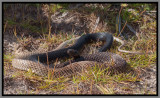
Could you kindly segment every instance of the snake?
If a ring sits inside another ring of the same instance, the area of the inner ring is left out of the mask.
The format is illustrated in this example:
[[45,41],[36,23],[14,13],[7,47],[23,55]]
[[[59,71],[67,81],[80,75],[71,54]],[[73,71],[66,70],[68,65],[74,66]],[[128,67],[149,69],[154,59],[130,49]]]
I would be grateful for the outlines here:
[[[108,52],[105,51],[108,50],[112,47],[111,46],[113,41],[113,37],[112,34],[105,32],[100,32],[96,33],[91,33],[85,34],[78,38],[77,40],[73,45],[66,48],[54,49],[56,50],[45,52],[34,52],[22,53],[15,55],[15,57],[12,61],[12,66],[18,69],[22,70],[26,70],[26,71],[30,70],[34,73],[38,75],[47,77],[51,72],[52,74],[52,76],[57,78],[58,77],[65,76],[63,77],[68,77],[78,73],[83,72],[83,70],[97,66],[102,69],[107,69],[107,70],[115,72],[122,71],[126,68],[126,61],[119,55],[114,53]],[[80,52],[84,47],[85,45],[96,41],[100,41],[104,42],[104,44],[99,50],[99,52],[92,54],[85,54],[81,55]],[[52,66],[52,64],[47,64],[51,61],[55,61],[58,59],[64,59],[71,58],[72,56],[73,60]]]

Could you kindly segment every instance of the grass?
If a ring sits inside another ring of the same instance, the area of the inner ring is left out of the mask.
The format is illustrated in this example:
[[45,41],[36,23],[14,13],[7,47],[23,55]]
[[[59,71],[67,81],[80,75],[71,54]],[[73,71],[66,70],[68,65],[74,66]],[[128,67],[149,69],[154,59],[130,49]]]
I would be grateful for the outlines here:
[[7,69],[3,69],[4,74],[6,74],[6,71],[10,69],[12,60],[14,57],[13,55],[9,53],[10,54],[4,54],[3,57],[4,62],[3,63],[6,68]]
[[[142,80],[138,77],[139,73],[135,74],[131,73],[109,74],[109,72],[105,69],[101,69],[96,66],[83,72],[79,74],[69,78],[59,77],[60,78],[44,77],[39,76],[35,75],[30,69],[28,72],[20,71],[19,70],[12,75],[13,78],[22,77],[37,85],[36,87],[36,91],[30,91],[30,94],[37,94],[42,90],[49,90],[54,92],[58,92],[62,90],[64,90],[70,85],[69,82],[73,83],[76,89],[77,90],[69,91],[73,94],[81,94],[80,91],[81,89],[77,86],[82,82],[89,85],[90,93],[91,95],[94,85],[103,94],[114,94],[121,93],[120,90],[125,91],[129,94],[133,92],[133,89],[128,86],[130,83],[134,83]],[[110,52],[113,52],[119,54],[125,59],[132,69],[133,69],[138,72],[138,68],[144,69],[149,67],[157,62],[156,59],[157,57],[156,52],[157,48],[155,39],[156,39],[156,21],[148,22],[147,23],[147,19],[140,16],[132,16],[131,18],[132,13],[128,13],[127,11],[127,7],[122,7],[120,12],[119,13],[118,11],[119,15],[123,15],[123,18],[126,18],[128,14],[130,18],[127,18],[127,23],[136,23],[137,21],[141,21],[142,23],[140,25],[141,34],[137,40],[134,39],[136,38],[131,39],[128,44],[124,47],[125,50],[138,51],[153,52],[153,54],[133,55],[135,54],[120,53],[117,49],[119,45],[118,43],[114,42],[112,47],[111,48]],[[42,40],[41,38],[36,40],[40,40],[43,42],[38,46],[41,48],[45,48],[49,51],[49,46],[58,45],[66,40],[76,37],[75,35],[70,34],[63,32],[59,32],[59,34],[53,34],[52,36],[51,31],[50,18],[49,16],[48,23],[48,29],[47,27],[43,27],[43,21],[33,20],[29,18],[28,19],[27,21],[22,21],[21,23],[17,23],[17,22],[9,18],[8,17],[5,21],[4,28],[5,32],[8,28],[10,28],[14,27],[18,25],[25,29],[30,31],[34,33],[41,32],[43,33]],[[116,17],[112,17],[115,16],[116,12],[109,12],[108,17],[111,19],[108,21],[108,25],[110,25],[111,30],[117,31],[115,29],[115,23]],[[13,55],[9,54],[5,54],[4,57],[4,65],[10,65],[13,58]],[[23,37],[25,38],[18,38],[17,36],[19,32],[16,31],[16,28],[14,28],[14,35],[16,36],[20,43],[22,42],[26,42],[30,39]],[[95,52],[92,47],[98,46],[102,43],[96,43],[91,45],[92,46],[87,49],[91,51],[86,53],[93,53]],[[57,5],[55,8],[55,4],[54,7],[50,7],[50,12],[55,12],[60,9],[56,7],[59,6],[63,7],[63,5]],[[135,91],[139,93],[154,94],[155,94],[155,92],[144,90],[140,91]],[[37,23],[37,24],[41,23],[41,28],[37,26],[32,25],[31,22]],[[95,8],[90,8],[92,9],[87,8],[88,13],[90,12],[88,11],[96,12]],[[119,91],[116,90],[115,91],[115,87],[119,89]],[[37,9],[40,5],[36,5]],[[140,12],[136,10],[136,13],[140,13]],[[129,4],[128,8],[129,7],[133,8]],[[114,35],[118,36],[118,33]],[[144,32],[147,30],[149,32]],[[125,26],[121,28],[125,28]],[[42,32],[46,32],[48,33],[44,33]],[[106,8],[108,8],[107,5]],[[64,5],[67,6],[69,5]],[[110,4],[109,7],[111,6]],[[23,44],[26,45],[28,44]]]
[[13,58],[12,54],[10,53],[7,55],[2,56],[4,57],[4,63],[11,63]]
[[106,88],[102,85],[98,86],[97,84],[96,86],[99,90],[103,92],[103,94],[108,94],[106,95],[113,94],[111,95],[115,94],[114,90],[112,89],[115,87],[111,87],[107,88],[109,87]]
[[[43,27],[39,28],[39,26],[36,26],[30,23],[34,22],[36,25],[37,23],[40,24],[39,21],[36,21],[32,19],[28,19],[27,21],[20,22],[22,23],[17,23],[15,20],[11,19],[7,19],[6,21],[6,25],[9,29],[10,28],[14,26],[23,28],[31,32],[38,33],[39,34],[47,32],[47,28]],[[41,27],[43,24],[43,22],[41,22]],[[5,26],[4,30],[7,29]]]

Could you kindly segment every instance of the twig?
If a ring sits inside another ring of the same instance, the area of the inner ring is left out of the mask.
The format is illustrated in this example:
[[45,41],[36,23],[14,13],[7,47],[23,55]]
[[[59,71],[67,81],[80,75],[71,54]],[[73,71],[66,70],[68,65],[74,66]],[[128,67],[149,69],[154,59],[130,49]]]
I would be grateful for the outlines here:
[[48,80],[49,78],[50,70],[49,69],[49,65],[48,56],[48,52],[46,52],[47,57],[47,61],[48,69]]
[[157,11],[145,11],[148,13],[157,13]]
[[58,58],[57,58],[53,69],[52,72],[51,81],[53,79],[55,68],[57,64]]
[[126,20],[125,24],[122,29],[119,35],[117,36],[119,37],[125,27],[127,23],[127,22]]
[[[120,14],[122,10],[123,6],[121,6],[118,17],[118,24],[117,22],[118,26],[118,32],[120,32],[121,26],[121,21]],[[119,35],[121,35],[120,33]]]
[[121,8],[119,12],[119,16],[120,18],[120,14],[122,10],[123,6],[121,6]]
[[[131,32],[133,32],[138,38],[137,32],[128,24],[125,25],[128,27]],[[122,21],[125,23],[125,21],[123,19]]]

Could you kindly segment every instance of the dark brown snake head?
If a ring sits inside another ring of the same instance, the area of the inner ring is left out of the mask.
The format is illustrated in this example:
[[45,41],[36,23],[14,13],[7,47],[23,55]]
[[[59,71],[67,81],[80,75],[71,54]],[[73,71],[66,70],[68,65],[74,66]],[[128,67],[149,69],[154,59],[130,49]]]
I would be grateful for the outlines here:
[[73,49],[68,49],[67,52],[68,55],[74,58],[75,58],[75,59],[80,57],[80,55],[78,51]]

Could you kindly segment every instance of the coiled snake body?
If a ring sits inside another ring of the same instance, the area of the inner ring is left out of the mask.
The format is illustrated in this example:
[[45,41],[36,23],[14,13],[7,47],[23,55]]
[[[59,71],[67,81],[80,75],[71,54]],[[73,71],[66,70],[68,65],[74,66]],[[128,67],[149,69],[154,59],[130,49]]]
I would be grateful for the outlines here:
[[[28,70],[30,69],[35,73],[42,76],[48,76],[48,72],[52,72],[54,73],[53,77],[66,76],[70,76],[74,74],[74,73],[81,72],[83,68],[84,69],[87,69],[88,67],[92,67],[96,65],[102,68],[107,68],[119,71],[119,70],[123,70],[126,66],[126,62],[120,55],[113,53],[107,52],[103,52],[105,51],[111,47],[113,41],[113,37],[111,34],[107,33],[94,33],[90,34],[86,34],[82,36],[77,40],[75,44],[67,48],[59,49],[58,50],[41,53],[35,52],[27,53],[23,53],[18,55],[13,59],[12,64],[13,67],[23,70]],[[104,46],[100,49],[98,53],[92,54],[88,54],[80,55],[77,53],[79,55],[75,55],[77,51],[78,53],[84,46],[84,45],[89,43],[93,41],[101,41],[105,42]],[[54,61],[57,59],[68,58],[70,57],[74,57],[75,59],[70,62],[66,62],[62,64],[60,64],[53,66],[49,66],[42,63],[44,63],[50,61]],[[72,54],[73,51],[73,56]]]

